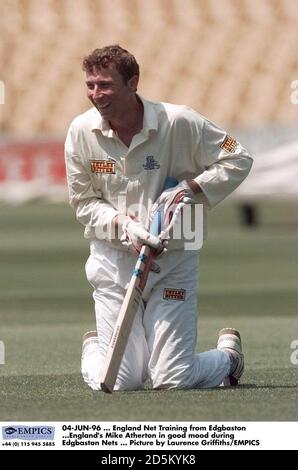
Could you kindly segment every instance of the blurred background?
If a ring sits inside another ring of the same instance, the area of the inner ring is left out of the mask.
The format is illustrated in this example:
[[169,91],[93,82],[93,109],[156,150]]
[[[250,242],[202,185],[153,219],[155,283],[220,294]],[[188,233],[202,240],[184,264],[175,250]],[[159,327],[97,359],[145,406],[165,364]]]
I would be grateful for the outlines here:
[[298,107],[291,103],[292,84],[297,77],[298,9],[296,0],[70,0],[0,0],[1,9],[0,24],[0,79],[4,85],[5,95],[4,104],[0,105],[0,164],[1,198],[9,201],[46,195],[57,199],[65,197],[64,172],[62,154],[62,144],[70,122],[78,114],[88,109],[89,104],[85,96],[84,76],[81,70],[82,58],[96,47],[117,43],[128,49],[135,55],[141,66],[141,78],[139,92],[149,99],[187,104],[234,134],[255,155],[261,152],[296,139],[295,121]]
[[[63,150],[64,139],[71,119],[91,107],[85,96],[84,74],[81,69],[82,58],[95,48],[118,42],[136,56],[141,68],[140,93],[149,99],[187,104],[225,129],[245,146],[255,158],[253,170],[237,191],[210,214],[210,236],[202,251],[202,273],[200,287],[200,323],[199,350],[213,346],[216,330],[223,326],[238,326],[245,336],[248,356],[246,379],[255,389],[245,389],[231,401],[225,394],[225,410],[220,396],[213,401],[204,395],[178,407],[166,395],[146,408],[129,401],[124,406],[114,398],[114,414],[119,419],[173,418],[192,419],[294,419],[292,392],[293,379],[290,360],[291,342],[295,337],[293,323],[297,310],[297,262],[296,257],[298,170],[297,119],[297,81],[298,7],[297,0],[0,0],[0,339],[5,343],[6,365],[0,368],[1,375],[5,376],[6,410],[0,414],[0,419],[26,418],[73,419],[115,419],[109,404],[90,410],[88,390],[84,388],[79,375],[80,335],[86,330],[95,327],[91,291],[85,278],[84,264],[88,256],[88,243],[83,240],[83,232],[67,203]],[[260,383],[268,387],[265,401],[257,388]],[[77,400],[77,407],[70,409],[69,390]],[[23,382],[22,393],[18,387],[21,376]],[[271,339],[264,345],[264,337]]]

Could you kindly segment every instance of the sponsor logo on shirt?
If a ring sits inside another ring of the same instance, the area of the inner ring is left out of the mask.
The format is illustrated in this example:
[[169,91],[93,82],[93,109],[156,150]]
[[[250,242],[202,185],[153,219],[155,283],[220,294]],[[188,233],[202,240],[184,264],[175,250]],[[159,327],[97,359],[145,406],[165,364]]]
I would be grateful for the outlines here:
[[160,164],[155,160],[154,156],[146,156],[146,163],[142,165],[144,169],[147,170],[159,169],[160,168]]
[[165,288],[163,292],[163,299],[168,300],[173,300],[184,301],[185,299],[186,292],[185,289],[179,289]]
[[115,162],[111,160],[91,160],[91,169],[93,173],[97,173],[98,174],[102,173],[107,174],[115,174]]
[[236,149],[237,145],[237,141],[229,135],[227,135],[224,140],[220,146],[223,149],[229,153],[234,153]]

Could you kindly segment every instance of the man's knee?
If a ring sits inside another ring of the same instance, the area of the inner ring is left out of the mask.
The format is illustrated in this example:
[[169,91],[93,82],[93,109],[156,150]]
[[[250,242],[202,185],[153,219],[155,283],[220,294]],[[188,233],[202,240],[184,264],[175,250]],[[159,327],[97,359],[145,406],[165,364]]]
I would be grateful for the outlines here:
[[[124,378],[120,378],[118,377],[113,391],[128,391],[139,390],[143,389],[143,383],[137,377],[135,378],[130,377]],[[82,375],[85,382],[94,390],[101,390],[100,383],[100,374],[94,367],[90,370],[86,369],[87,368],[82,367]]]
[[114,389],[115,390],[123,391],[142,390],[144,387],[145,378],[143,372],[140,368],[135,368],[137,367],[132,368],[130,364],[126,360],[121,366],[118,374]]
[[114,389],[114,391],[132,391],[141,390],[144,388],[142,383],[141,382],[137,380],[123,381],[118,381],[117,379]]

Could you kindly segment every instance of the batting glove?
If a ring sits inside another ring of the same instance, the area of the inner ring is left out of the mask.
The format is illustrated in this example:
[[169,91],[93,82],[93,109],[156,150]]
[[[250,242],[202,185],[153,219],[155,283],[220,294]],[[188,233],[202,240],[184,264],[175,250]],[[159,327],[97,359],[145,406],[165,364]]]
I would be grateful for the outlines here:
[[185,204],[191,204],[196,203],[195,194],[189,186],[185,179],[176,186],[172,188],[165,190],[153,205],[151,209],[151,215],[150,219],[153,220],[154,216],[157,211],[161,211],[163,215],[163,223],[164,227],[168,227],[171,222],[174,214],[178,215],[178,213]]
[[122,228],[123,234],[120,239],[121,243],[129,250],[139,254],[140,251],[143,244],[147,245],[155,249],[157,253],[163,250],[163,246],[159,238],[151,234],[144,228],[142,224],[133,220],[127,216],[122,224]]

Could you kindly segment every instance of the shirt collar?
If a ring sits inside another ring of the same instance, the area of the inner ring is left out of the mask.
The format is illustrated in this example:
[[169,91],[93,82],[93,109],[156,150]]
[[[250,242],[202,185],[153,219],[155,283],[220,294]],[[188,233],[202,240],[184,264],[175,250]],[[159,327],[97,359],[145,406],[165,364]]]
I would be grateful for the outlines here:
[[[153,103],[144,99],[141,95],[137,95],[143,104],[144,108],[143,129],[139,132],[147,136],[149,135],[150,131],[156,131],[158,128],[158,118]],[[93,112],[94,111],[91,123],[91,127],[92,131],[97,130],[101,130],[102,134],[108,137],[113,137],[114,131],[110,127],[109,123],[102,118],[99,112],[96,108],[93,108]]]
[[140,132],[148,136],[150,131],[157,131],[158,127],[158,117],[153,103],[149,101],[144,99],[142,96],[138,95],[139,99],[142,101],[144,108],[143,128]]

